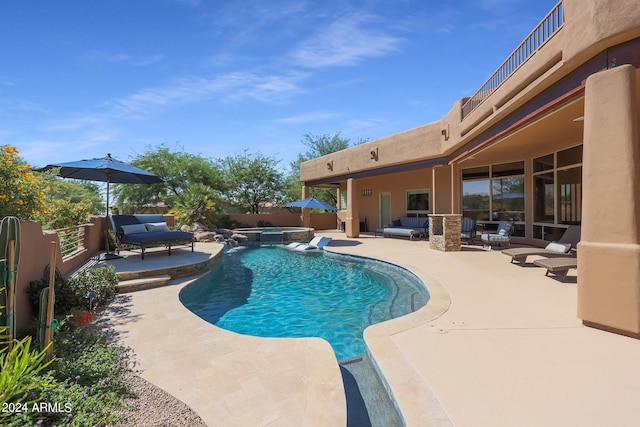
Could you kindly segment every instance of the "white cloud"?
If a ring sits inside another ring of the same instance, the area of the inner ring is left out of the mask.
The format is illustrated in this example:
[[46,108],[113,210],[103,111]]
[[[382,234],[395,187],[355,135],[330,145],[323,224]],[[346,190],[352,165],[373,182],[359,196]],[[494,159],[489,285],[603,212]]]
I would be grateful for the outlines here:
[[277,119],[274,121],[278,123],[293,124],[297,124],[318,122],[339,117],[339,115],[335,113],[324,113],[319,112],[315,113],[310,113]]
[[113,109],[115,115],[137,118],[149,113],[151,109],[158,107],[204,101],[216,96],[223,102],[251,98],[270,103],[280,102],[289,95],[300,91],[297,84],[302,76],[296,74],[284,75],[263,75],[245,72],[237,72],[216,76],[211,78],[195,77],[183,78],[170,86],[144,89],[126,97],[113,100],[108,103]]
[[126,53],[119,53],[100,51],[90,51],[85,57],[86,60],[97,62],[110,63],[121,63],[136,66],[146,66],[160,61],[164,58],[164,54],[154,54],[140,57],[136,57]]
[[371,15],[363,13],[354,13],[342,17],[332,23],[326,28],[319,29],[312,37],[305,41],[293,52],[292,56],[297,64],[309,68],[316,68],[332,66],[348,66],[356,64],[368,58],[382,57],[398,50],[402,39],[386,33],[382,29],[366,28],[364,27],[377,19]]

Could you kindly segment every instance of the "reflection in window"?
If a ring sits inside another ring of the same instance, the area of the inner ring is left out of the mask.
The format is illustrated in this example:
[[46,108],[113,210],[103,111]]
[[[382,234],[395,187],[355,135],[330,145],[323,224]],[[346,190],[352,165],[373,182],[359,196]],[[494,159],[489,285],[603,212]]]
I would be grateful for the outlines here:
[[524,176],[515,176],[513,177],[492,179],[492,220],[497,221],[503,220],[524,221]]
[[464,217],[474,219],[477,221],[488,221],[490,218],[490,182],[487,178],[486,180],[472,181],[463,181],[463,209]]
[[345,189],[344,191],[340,191],[340,210],[347,210],[347,192]]
[[462,187],[463,216],[481,221],[498,221],[503,220],[524,221],[525,217],[524,202],[524,161],[464,169],[462,173]]
[[559,192],[558,197],[559,204],[558,223],[565,224],[579,224],[581,220],[581,204],[582,193],[581,182],[582,168],[578,167],[565,170],[558,171],[557,175],[558,179],[558,188]]
[[423,190],[411,190],[407,191],[407,199],[406,210],[407,216],[415,216],[417,217],[428,216],[429,210],[429,190],[425,189]]
[[558,225],[573,224],[581,224],[582,188],[582,145],[571,148],[537,158],[533,160],[534,201],[534,220],[533,235],[535,239],[550,240],[556,240],[566,228]]
[[552,172],[534,176],[534,222],[553,222],[554,216],[554,175]]

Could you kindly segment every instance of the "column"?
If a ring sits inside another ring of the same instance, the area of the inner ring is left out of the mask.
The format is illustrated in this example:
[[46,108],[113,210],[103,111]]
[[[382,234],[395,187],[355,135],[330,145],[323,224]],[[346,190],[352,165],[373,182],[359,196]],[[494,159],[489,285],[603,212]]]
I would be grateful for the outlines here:
[[638,135],[638,107],[636,99],[636,81],[634,68],[628,64],[592,75],[586,80],[585,95],[583,163],[583,210],[581,240],[578,246],[578,316],[588,325],[640,338],[640,143]]
[[347,206],[346,229],[346,237],[355,238],[359,237],[359,233],[360,225],[357,202],[357,187],[356,180],[350,177],[347,181]]
[[[312,227],[311,214],[311,210],[306,208],[302,208],[301,211],[301,216],[302,226],[305,227],[310,228]],[[305,199],[310,197],[310,188],[303,184],[302,189],[302,199]]]

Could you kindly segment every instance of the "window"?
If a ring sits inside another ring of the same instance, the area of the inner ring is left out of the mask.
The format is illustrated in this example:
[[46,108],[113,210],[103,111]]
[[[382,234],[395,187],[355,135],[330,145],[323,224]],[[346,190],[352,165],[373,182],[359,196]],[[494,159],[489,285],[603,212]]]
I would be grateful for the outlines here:
[[[463,217],[472,218],[479,222],[492,222],[496,223],[501,220],[510,220],[523,223],[525,218],[524,209],[524,161],[464,169],[462,173],[462,193]],[[524,229],[523,224],[515,224],[513,236],[524,236]]]
[[408,190],[406,194],[406,212],[407,216],[420,217],[424,217],[428,216],[430,208],[429,199],[429,189],[423,189],[421,190]]
[[582,145],[574,147],[537,158],[533,160],[534,204],[534,238],[545,240],[553,240],[558,238],[566,228],[561,225],[581,224],[582,188]]
[[347,199],[348,201],[347,195],[347,191],[345,190],[341,191],[340,192],[340,210],[347,210]]

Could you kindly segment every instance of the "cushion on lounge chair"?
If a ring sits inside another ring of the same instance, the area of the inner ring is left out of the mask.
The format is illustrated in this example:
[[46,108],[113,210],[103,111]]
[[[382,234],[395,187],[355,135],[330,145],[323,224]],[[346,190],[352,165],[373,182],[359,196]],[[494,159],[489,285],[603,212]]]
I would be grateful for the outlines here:
[[571,248],[571,243],[550,242],[545,248],[545,250],[558,253],[567,253]]

